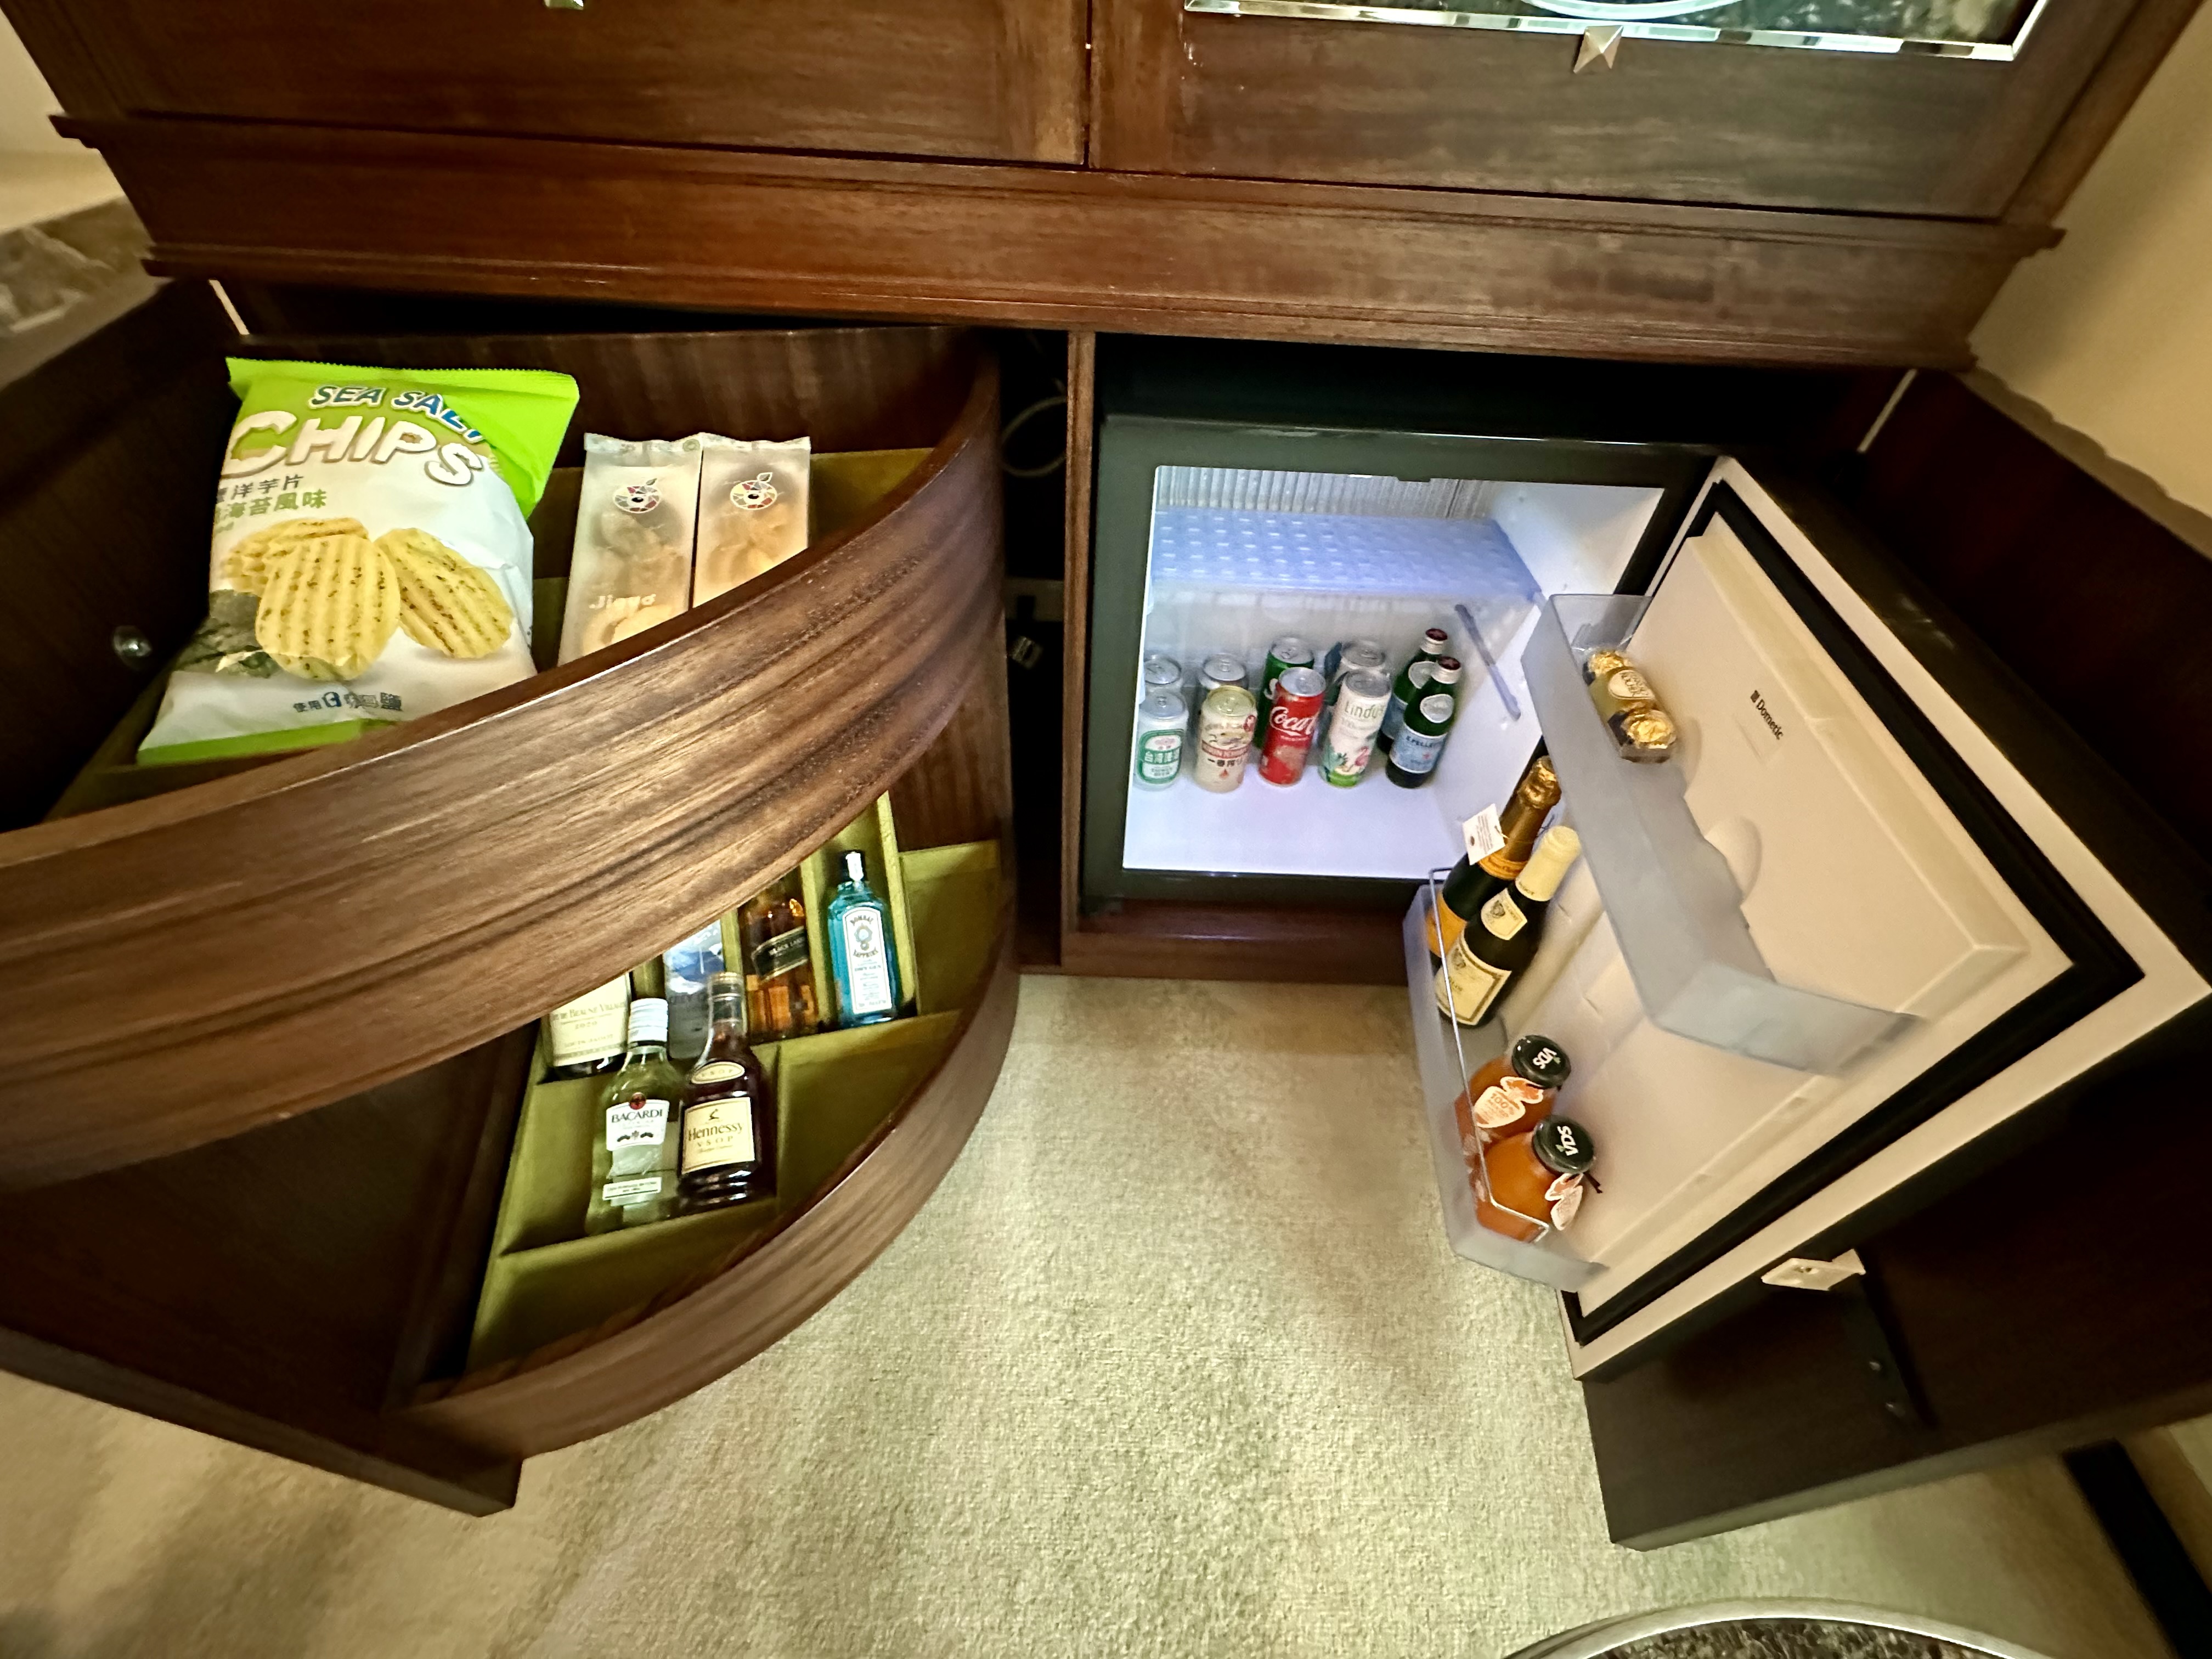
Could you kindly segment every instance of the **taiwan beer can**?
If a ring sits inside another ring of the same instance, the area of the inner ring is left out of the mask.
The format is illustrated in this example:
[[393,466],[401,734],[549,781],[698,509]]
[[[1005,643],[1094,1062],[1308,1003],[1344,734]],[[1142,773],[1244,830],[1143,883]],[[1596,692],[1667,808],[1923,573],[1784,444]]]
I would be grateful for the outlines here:
[[1157,690],[1146,696],[1138,710],[1134,781],[1140,786],[1158,790],[1174,783],[1181,769],[1188,720],[1188,708],[1183,698],[1174,691]]
[[1372,755],[1374,740],[1391,697],[1391,682],[1379,671],[1361,668],[1346,675],[1339,686],[1322,751],[1322,764],[1326,781],[1338,787],[1351,787],[1361,781]]
[[1329,704],[1334,708],[1346,679],[1354,672],[1381,673],[1384,678],[1386,703],[1389,688],[1387,653],[1379,642],[1366,639],[1356,639],[1344,642],[1331,653],[1336,664],[1330,674]]
[[1216,688],[1204,701],[1198,717],[1196,745],[1194,758],[1194,781],[1201,787],[1218,793],[1235,790],[1242,782],[1255,726],[1256,705],[1251,692],[1238,685]]
[[1286,669],[1293,666],[1313,667],[1316,659],[1312,643],[1299,636],[1285,635],[1271,643],[1265,663],[1257,701],[1263,721],[1273,701],[1280,677]]
[[1297,783],[1313,745],[1326,691],[1326,682],[1319,672],[1310,666],[1286,666],[1281,674],[1269,709],[1267,734],[1259,767],[1261,776],[1271,783],[1285,786]]
[[1144,659],[1142,678],[1145,696],[1161,691],[1179,692],[1182,684],[1182,669],[1176,659],[1159,653],[1152,653]]

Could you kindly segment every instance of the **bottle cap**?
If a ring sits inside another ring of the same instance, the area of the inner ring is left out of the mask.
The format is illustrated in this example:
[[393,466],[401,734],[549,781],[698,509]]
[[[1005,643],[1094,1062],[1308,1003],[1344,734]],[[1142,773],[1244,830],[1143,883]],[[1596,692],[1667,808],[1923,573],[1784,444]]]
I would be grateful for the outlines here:
[[1430,656],[1440,656],[1449,647],[1449,636],[1447,631],[1442,628],[1431,627],[1425,631],[1422,650]]
[[1431,683],[1441,685],[1448,685],[1457,682],[1462,674],[1462,665],[1458,659],[1444,655],[1436,661],[1432,672]]
[[1532,1133],[1531,1149],[1540,1163],[1560,1174],[1583,1174],[1590,1169],[1595,1158],[1595,1146],[1588,1131],[1574,1121],[1554,1115],[1545,1119]]
[[847,879],[855,883],[864,883],[866,878],[866,864],[864,854],[858,850],[849,850],[842,856]]
[[1510,1051],[1510,1061],[1513,1073],[1552,1091],[1562,1086],[1571,1073],[1571,1065],[1567,1054],[1549,1038],[1532,1032],[1516,1040]]
[[744,986],[744,975],[732,971],[720,971],[710,975],[708,985],[709,995],[743,995]]
[[669,1019],[668,1002],[664,998],[635,998],[630,1004],[629,1017],[629,1041],[631,1047],[645,1044],[665,1044],[667,1039]]

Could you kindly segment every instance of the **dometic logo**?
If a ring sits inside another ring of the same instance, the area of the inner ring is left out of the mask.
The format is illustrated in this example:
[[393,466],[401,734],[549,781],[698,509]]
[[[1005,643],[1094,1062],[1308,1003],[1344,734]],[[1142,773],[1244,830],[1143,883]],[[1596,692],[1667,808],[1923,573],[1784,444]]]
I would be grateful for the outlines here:
[[1784,731],[1771,714],[1760,691],[1754,688],[1748,696],[1751,703],[1774,738],[1778,741],[1784,738]]

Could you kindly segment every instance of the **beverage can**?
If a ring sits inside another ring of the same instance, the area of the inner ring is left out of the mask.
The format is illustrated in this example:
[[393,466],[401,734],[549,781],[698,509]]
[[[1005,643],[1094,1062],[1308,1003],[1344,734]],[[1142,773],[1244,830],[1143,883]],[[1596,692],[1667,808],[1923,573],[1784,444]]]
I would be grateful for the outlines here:
[[1242,782],[1255,726],[1256,703],[1251,693],[1238,684],[1218,688],[1206,696],[1199,713],[1193,780],[1201,787],[1218,793],[1235,790]]
[[1297,781],[1314,743],[1327,685],[1319,671],[1309,666],[1286,666],[1281,674],[1269,709],[1267,735],[1259,767],[1261,776],[1271,783],[1287,787]]
[[1176,692],[1160,690],[1147,696],[1139,707],[1136,728],[1134,781],[1141,787],[1157,789],[1169,787],[1180,773],[1188,718],[1185,700]]
[[1339,686],[1321,761],[1328,783],[1349,787],[1360,781],[1372,756],[1374,740],[1391,697],[1390,682],[1378,671],[1359,668],[1345,676]]
[[1312,643],[1301,636],[1285,635],[1279,638],[1270,645],[1265,663],[1257,701],[1264,720],[1267,711],[1272,708],[1280,677],[1286,669],[1295,666],[1311,668],[1317,659]]
[[1143,696],[1159,691],[1180,691],[1183,678],[1181,665],[1175,659],[1160,653],[1151,653],[1143,659],[1142,672]]
[[1330,672],[1329,702],[1332,708],[1337,703],[1345,680],[1354,672],[1373,672],[1383,677],[1387,700],[1389,683],[1387,653],[1378,641],[1367,639],[1357,639],[1345,642],[1331,653],[1336,665]]
[[1221,652],[1206,657],[1201,665],[1200,678],[1201,701],[1213,691],[1225,686],[1245,686],[1249,671],[1240,657]]

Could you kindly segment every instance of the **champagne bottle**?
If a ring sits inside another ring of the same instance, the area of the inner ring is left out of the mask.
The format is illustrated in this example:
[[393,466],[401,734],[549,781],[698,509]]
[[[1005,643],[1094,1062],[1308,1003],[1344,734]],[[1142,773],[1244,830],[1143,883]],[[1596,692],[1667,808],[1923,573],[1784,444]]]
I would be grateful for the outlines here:
[[1526,866],[1510,885],[1495,892],[1468,921],[1437,973],[1434,993],[1438,1008],[1465,1025],[1480,1024],[1510,982],[1534,956],[1552,898],[1581,848],[1575,830],[1560,824],[1545,834]]
[[1548,757],[1539,755],[1529,763],[1499,814],[1499,830],[1505,844],[1477,862],[1462,856],[1443,884],[1438,907],[1429,918],[1428,941],[1431,955],[1441,959],[1456,941],[1467,921],[1485,902],[1521,874],[1530,857],[1546,817],[1560,799],[1560,787]]

